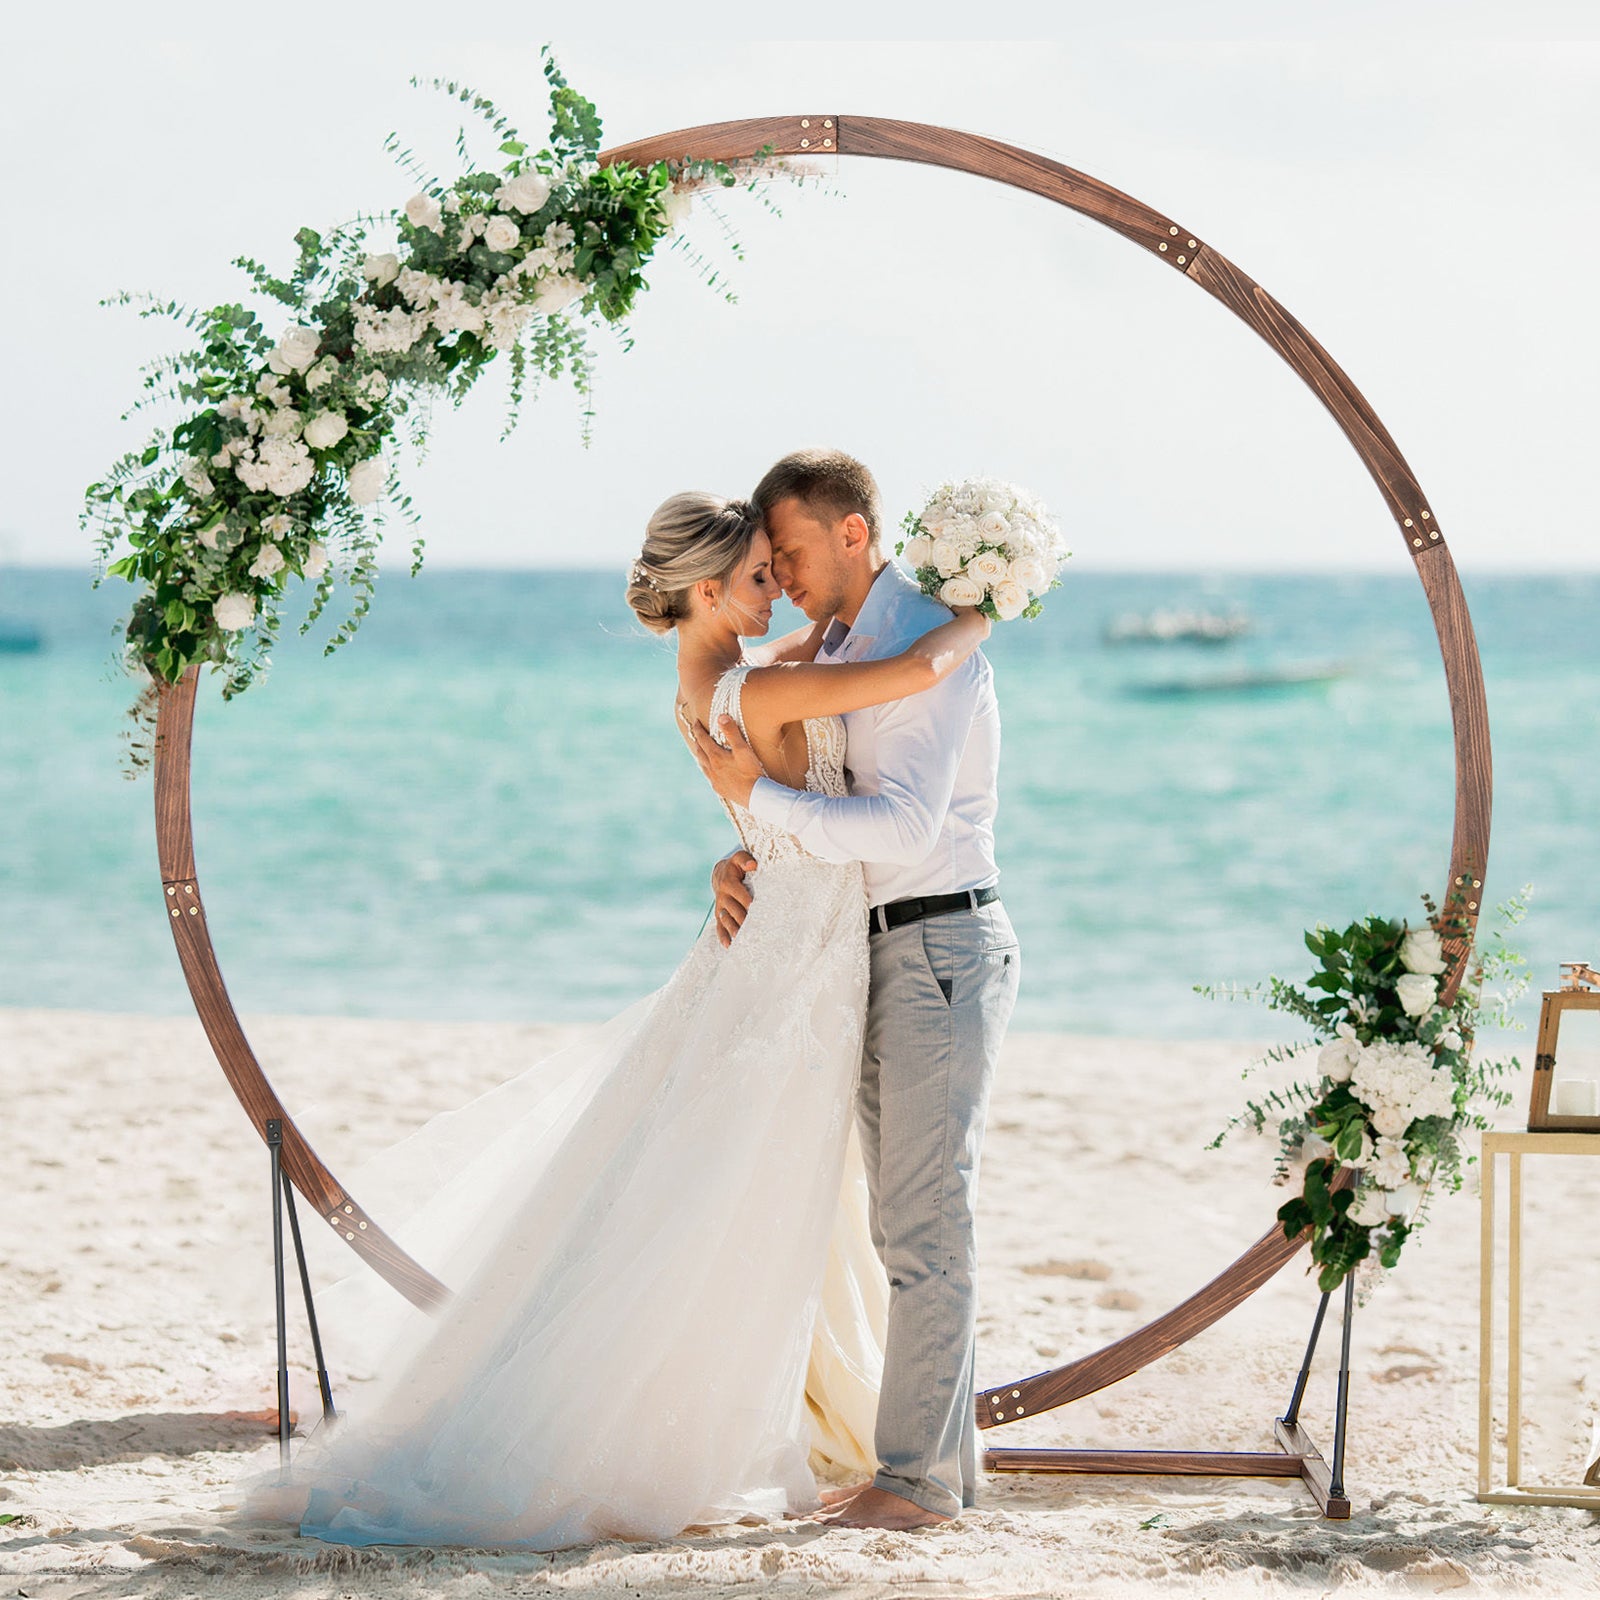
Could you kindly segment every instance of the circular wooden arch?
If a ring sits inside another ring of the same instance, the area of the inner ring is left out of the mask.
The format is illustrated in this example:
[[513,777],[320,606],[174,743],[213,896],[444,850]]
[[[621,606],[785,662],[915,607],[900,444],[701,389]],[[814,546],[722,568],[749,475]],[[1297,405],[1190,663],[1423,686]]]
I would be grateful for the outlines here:
[[[1480,663],[1464,596],[1438,521],[1394,441],[1353,383],[1298,321],[1240,269],[1178,222],[1089,176],[1021,148],[935,126],[882,119],[818,115],[716,123],[654,137],[604,152],[600,160],[645,165],[661,160],[745,160],[763,151],[792,156],[847,155],[905,160],[970,173],[1039,195],[1103,224],[1198,284],[1268,342],[1311,387],[1369,470],[1416,567],[1438,633],[1453,715],[1456,789],[1454,825],[1445,899],[1462,907],[1465,936],[1445,946],[1452,961],[1446,992],[1452,994],[1465,964],[1479,908],[1489,840],[1492,784],[1488,720]],[[432,1310],[449,1299],[445,1285],[398,1246],[346,1191],[288,1118],[242,1031],[212,946],[195,871],[190,804],[191,739],[199,668],[190,668],[180,683],[161,687],[154,767],[156,827],[165,906],[191,996],[225,1075],[263,1139],[269,1117],[282,1121],[283,1166],[297,1189],[361,1257],[414,1304]],[[1302,1248],[1275,1224],[1230,1266],[1184,1302],[1137,1331],[1068,1365],[979,1394],[979,1426],[1058,1406],[1114,1383],[1195,1336],[1253,1293]]]

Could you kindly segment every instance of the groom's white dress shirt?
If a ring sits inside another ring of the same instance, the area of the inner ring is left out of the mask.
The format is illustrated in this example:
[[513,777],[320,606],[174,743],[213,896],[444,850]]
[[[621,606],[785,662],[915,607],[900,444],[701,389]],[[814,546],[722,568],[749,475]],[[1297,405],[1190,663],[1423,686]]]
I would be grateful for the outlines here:
[[[869,906],[913,897],[989,887],[997,882],[993,840],[1001,728],[991,666],[977,650],[949,678],[929,691],[845,714],[850,797],[838,798],[794,790],[763,777],[757,781],[747,807],[753,815],[792,834],[810,853],[829,862],[862,861]],[[881,569],[852,627],[834,619],[825,636],[818,662],[866,661],[897,654],[952,614],[891,561]]]

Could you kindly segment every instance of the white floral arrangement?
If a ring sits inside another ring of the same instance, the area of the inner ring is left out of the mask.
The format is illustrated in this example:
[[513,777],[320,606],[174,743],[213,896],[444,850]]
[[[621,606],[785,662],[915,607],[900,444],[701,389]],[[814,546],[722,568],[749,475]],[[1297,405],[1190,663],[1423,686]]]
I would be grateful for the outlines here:
[[1059,528],[1041,501],[1017,486],[992,477],[977,477],[939,485],[920,513],[909,512],[901,523],[906,535],[895,548],[913,570],[924,592],[951,606],[973,606],[997,622],[1039,616],[1044,594],[1059,586],[1058,571],[1071,552],[1065,547]]
[[[1517,1068],[1517,1060],[1474,1061],[1473,1038],[1485,1026],[1514,1026],[1510,1007],[1526,987],[1525,961],[1495,933],[1486,949],[1473,958],[1470,928],[1458,914],[1441,916],[1427,898],[1428,920],[1419,927],[1371,916],[1339,932],[1321,924],[1304,938],[1320,966],[1304,989],[1273,976],[1264,987],[1199,991],[1228,998],[1257,998],[1310,1024],[1316,1035],[1318,1075],[1251,1101],[1211,1144],[1213,1148],[1241,1124],[1260,1132],[1276,1120],[1280,1144],[1276,1179],[1296,1191],[1277,1214],[1289,1239],[1308,1232],[1321,1290],[1330,1291],[1364,1260],[1393,1268],[1407,1239],[1421,1226],[1432,1193],[1462,1186],[1466,1132],[1491,1126],[1485,1112],[1511,1099],[1494,1081]],[[1499,908],[1506,926],[1521,920],[1525,903],[1518,897]],[[1308,1049],[1303,1045],[1269,1050],[1265,1062],[1285,1062]],[[1486,996],[1485,979],[1508,979],[1505,990]],[[1354,1181],[1336,1187],[1341,1168],[1355,1169]]]
[[[289,580],[308,579],[317,585],[302,633],[318,620],[339,574],[348,582],[355,604],[327,648],[346,643],[370,605],[385,501],[409,521],[417,520],[397,483],[393,446],[402,425],[420,448],[433,395],[460,401],[489,363],[504,354],[510,363],[512,426],[527,378],[568,376],[586,398],[591,374],[585,318],[617,324],[632,307],[655,247],[676,233],[696,188],[739,181],[728,165],[708,162],[599,166],[600,120],[593,105],[571,88],[546,50],[552,135],[544,149],[530,150],[489,101],[454,82],[432,84],[480,114],[499,143],[496,162],[484,170],[471,163],[464,134],[456,141],[467,170],[447,183],[426,175],[408,151],[395,154],[420,187],[401,209],[323,234],[300,229],[296,269],[285,279],[245,257],[236,263],[286,320],[273,337],[257,313],[238,303],[191,311],[170,302],[142,302],[140,314],[171,316],[200,333],[199,347],[146,368],[147,400],[177,400],[187,413],[88,489],[85,522],[94,527],[105,572],[141,587],[127,627],[129,666],[173,683],[198,662],[224,670],[226,697],[243,690],[266,661]],[[396,247],[375,249],[367,242],[374,228],[393,234]]]

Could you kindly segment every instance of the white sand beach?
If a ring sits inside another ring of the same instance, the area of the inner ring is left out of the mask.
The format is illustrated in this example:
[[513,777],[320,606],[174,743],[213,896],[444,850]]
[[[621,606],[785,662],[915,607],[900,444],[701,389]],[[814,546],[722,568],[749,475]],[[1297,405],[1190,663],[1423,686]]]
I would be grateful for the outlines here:
[[[596,1596],[719,1597],[760,1587],[788,1595],[1220,1595],[1274,1593],[1600,1593],[1600,1525],[1585,1510],[1480,1506],[1474,1499],[1477,1410],[1478,1206],[1469,1194],[1445,1198],[1399,1271],[1378,1287],[1354,1319],[1348,1523],[1325,1523],[1298,1483],[1261,1480],[990,1476],[981,1506],[947,1527],[914,1534],[855,1532],[800,1523],[703,1529],[657,1545],[613,1544],[555,1554],[333,1548],[241,1514],[238,1479],[274,1465],[277,1445],[260,1416],[275,1405],[267,1161],[193,1020],[14,1009],[0,1012],[4,1224],[0,1258],[0,1572],[5,1593],[31,1596],[455,1596],[573,1591]],[[983,1167],[980,1383],[1021,1377],[1101,1346],[1189,1295],[1265,1230],[1279,1201],[1267,1143],[1243,1138],[1209,1154],[1203,1145],[1240,1098],[1248,1047],[1017,1034],[1005,1047]],[[341,1176],[430,1115],[502,1080],[582,1029],[253,1017],[246,1029],[290,1109],[316,1107],[317,1147]],[[1268,1449],[1308,1333],[1316,1291],[1294,1264],[1237,1312],[1160,1363],[1080,1404],[985,1434],[985,1443]],[[1529,1167],[1529,1477],[1576,1480],[1600,1397],[1600,1163],[1578,1158]],[[1304,1415],[1314,1438],[1329,1452],[1338,1331],[1331,1321]],[[308,1426],[319,1412],[291,1281],[295,1405]],[[363,1351],[329,1348],[336,1401],[359,1395]],[[353,1257],[309,1227],[318,1282],[346,1273]]]

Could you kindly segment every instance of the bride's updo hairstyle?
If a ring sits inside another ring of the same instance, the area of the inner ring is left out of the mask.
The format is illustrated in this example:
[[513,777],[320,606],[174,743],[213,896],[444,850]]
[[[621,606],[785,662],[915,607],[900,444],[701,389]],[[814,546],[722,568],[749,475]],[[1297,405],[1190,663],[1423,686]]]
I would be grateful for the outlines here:
[[674,495],[662,503],[650,517],[641,554],[631,569],[625,600],[645,627],[664,635],[690,613],[689,593],[695,584],[706,580],[729,581],[745,559],[761,520],[749,500],[728,500],[705,492],[691,491]]

